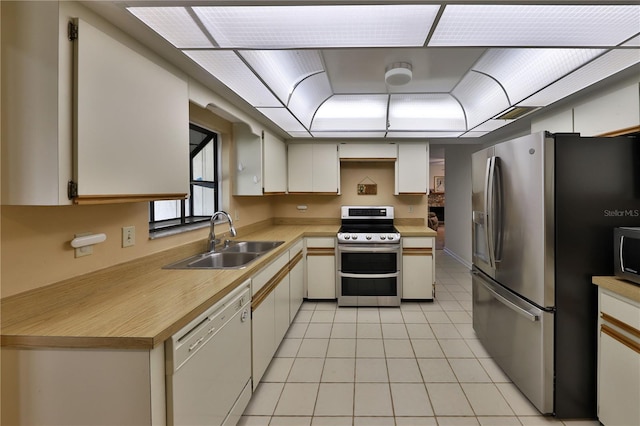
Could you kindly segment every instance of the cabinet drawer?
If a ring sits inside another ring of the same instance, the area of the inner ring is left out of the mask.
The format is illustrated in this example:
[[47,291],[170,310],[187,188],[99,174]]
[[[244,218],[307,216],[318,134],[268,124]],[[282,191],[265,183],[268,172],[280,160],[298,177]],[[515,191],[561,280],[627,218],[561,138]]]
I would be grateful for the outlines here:
[[252,282],[252,295],[254,295],[273,277],[289,262],[289,256],[287,251],[285,254],[281,256],[266,267],[260,272],[253,277]]
[[402,246],[406,248],[433,248],[433,237],[402,237]]
[[632,304],[634,302],[622,300],[612,293],[602,289],[600,296],[600,310],[601,312],[617,319],[638,330],[640,330],[640,304]]
[[335,247],[335,238],[328,237],[326,238],[310,238],[306,240],[306,243],[307,247],[322,248],[331,248]]

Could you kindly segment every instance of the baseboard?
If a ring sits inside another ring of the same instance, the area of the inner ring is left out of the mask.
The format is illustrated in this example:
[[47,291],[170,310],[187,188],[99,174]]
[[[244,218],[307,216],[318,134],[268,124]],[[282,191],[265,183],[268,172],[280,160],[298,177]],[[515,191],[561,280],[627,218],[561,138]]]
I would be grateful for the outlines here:
[[467,268],[472,269],[472,264],[459,256],[459,255],[445,247],[443,250],[445,252]]

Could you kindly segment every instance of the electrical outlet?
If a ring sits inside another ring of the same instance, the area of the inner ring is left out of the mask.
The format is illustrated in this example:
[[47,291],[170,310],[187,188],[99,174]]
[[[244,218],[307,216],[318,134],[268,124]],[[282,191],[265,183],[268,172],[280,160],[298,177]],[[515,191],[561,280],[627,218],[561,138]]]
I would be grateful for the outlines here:
[[122,228],[122,246],[123,248],[128,247],[135,245],[135,226],[128,226]]
[[411,204],[408,208],[408,212],[411,213],[413,213],[414,209],[414,206],[412,205]]
[[240,219],[240,215],[238,210],[235,210],[234,217],[235,215],[234,219],[235,221],[239,221]]

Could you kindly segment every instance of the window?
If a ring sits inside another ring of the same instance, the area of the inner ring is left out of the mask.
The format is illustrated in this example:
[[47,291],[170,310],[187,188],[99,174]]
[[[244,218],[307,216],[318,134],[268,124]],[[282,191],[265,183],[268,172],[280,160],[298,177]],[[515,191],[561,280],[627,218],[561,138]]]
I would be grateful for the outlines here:
[[199,228],[203,226],[203,222],[208,222],[212,214],[218,210],[219,198],[219,145],[216,133],[190,123],[190,190],[189,197],[185,200],[164,200],[151,202],[149,208],[149,229],[151,238],[177,233],[186,230]]

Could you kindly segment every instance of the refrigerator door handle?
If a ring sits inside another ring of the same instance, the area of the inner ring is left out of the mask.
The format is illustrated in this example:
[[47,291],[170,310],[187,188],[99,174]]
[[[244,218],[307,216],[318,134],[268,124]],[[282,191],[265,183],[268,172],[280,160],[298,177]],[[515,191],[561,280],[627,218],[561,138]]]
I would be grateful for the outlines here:
[[488,246],[489,264],[492,269],[495,269],[495,257],[493,235],[494,235],[493,228],[493,213],[492,209],[493,205],[493,191],[495,167],[495,156],[491,156],[487,160],[485,176],[484,191],[485,228],[485,238]]
[[503,296],[499,294],[483,281],[485,280],[481,278],[480,282],[491,295],[497,300],[510,309],[522,316],[533,322],[539,321],[539,316],[532,313],[522,308],[509,300]]
[[492,197],[495,201],[492,206],[492,210],[494,206],[496,211],[492,211],[493,217],[492,231],[494,251],[493,256],[495,263],[499,263],[502,258],[503,225],[503,212],[502,179],[501,166],[499,157],[494,157],[493,184],[492,190],[493,194]]

